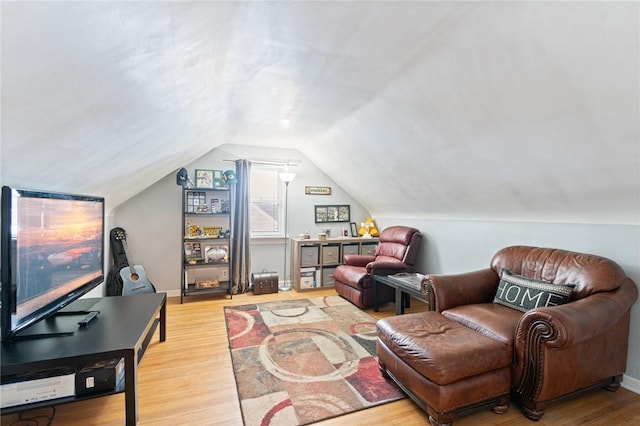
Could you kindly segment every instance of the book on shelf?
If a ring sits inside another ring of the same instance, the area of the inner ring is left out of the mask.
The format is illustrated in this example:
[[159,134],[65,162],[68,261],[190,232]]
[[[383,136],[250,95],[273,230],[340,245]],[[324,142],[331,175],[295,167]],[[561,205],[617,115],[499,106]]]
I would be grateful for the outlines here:
[[313,288],[317,287],[317,276],[318,272],[316,268],[310,267],[312,268],[300,268],[300,288],[306,289]]

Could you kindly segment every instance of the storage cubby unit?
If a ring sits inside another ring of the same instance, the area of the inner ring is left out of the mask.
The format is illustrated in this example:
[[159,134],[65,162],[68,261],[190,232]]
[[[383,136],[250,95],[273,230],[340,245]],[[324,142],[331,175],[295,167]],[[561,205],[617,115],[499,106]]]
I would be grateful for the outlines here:
[[231,296],[231,247],[232,243],[231,234],[230,194],[228,188],[204,189],[183,189],[182,216],[182,251],[183,255],[181,285],[181,304],[185,296],[195,294],[222,294]]
[[378,238],[342,237],[323,240],[315,239],[303,239],[295,238],[291,240],[291,275],[293,288],[297,291],[304,291],[322,288],[333,287],[333,274],[338,266],[343,263],[343,255],[348,254],[374,254],[378,243]]

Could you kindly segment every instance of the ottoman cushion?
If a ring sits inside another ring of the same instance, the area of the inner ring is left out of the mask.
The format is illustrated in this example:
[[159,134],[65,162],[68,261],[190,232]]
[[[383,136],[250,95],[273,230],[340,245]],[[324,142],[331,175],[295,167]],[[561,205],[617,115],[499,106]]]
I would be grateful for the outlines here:
[[486,336],[498,341],[505,343],[509,346],[508,351],[513,354],[513,343],[517,325],[519,320],[523,314],[522,312],[496,303],[488,303],[484,304],[475,304],[458,306],[441,312],[444,317]]
[[509,366],[512,361],[512,354],[507,343],[496,341],[446,318],[435,312],[417,313],[385,318],[377,321],[378,338],[401,359],[420,374],[438,385],[446,385],[473,376]]

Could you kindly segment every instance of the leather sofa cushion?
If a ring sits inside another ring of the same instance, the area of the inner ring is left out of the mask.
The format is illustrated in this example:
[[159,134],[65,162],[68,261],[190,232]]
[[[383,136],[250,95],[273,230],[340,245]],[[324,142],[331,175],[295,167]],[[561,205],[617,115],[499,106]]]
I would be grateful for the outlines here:
[[616,263],[609,259],[594,255],[580,253],[557,249],[522,246],[513,246],[502,249],[495,254],[491,261],[491,267],[498,276],[503,268],[507,269],[516,274],[537,280],[551,282],[555,284],[575,284],[570,300],[578,300],[598,292],[615,290],[620,287],[626,278],[624,270]]
[[414,233],[419,232],[416,228],[409,227],[403,226],[390,226],[392,227],[385,228],[382,232],[379,239],[380,243],[385,243],[389,242],[401,244],[401,245],[405,246],[409,244],[412,238]]
[[381,257],[389,258],[395,261],[401,262],[404,258],[405,253],[408,246],[404,244],[389,242],[379,243],[379,245],[376,252],[377,258],[376,260],[380,260]]
[[446,385],[462,379],[509,366],[512,360],[512,352],[507,344],[485,336],[446,318],[438,313],[431,311],[385,318],[377,321],[378,338],[403,361],[419,373],[438,385]]
[[513,354],[513,348],[515,332],[518,323],[523,314],[523,312],[499,304],[489,303],[484,304],[462,305],[443,311],[442,315],[447,318],[473,330],[478,333],[508,345],[508,350]]
[[367,288],[371,288],[371,279],[365,267],[346,265],[339,265],[334,272],[334,280],[357,289]]

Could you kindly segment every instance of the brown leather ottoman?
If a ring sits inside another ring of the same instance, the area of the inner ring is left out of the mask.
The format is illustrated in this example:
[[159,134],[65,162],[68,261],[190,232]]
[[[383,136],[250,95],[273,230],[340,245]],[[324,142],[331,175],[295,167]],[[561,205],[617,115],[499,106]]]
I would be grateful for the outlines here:
[[428,413],[431,423],[437,425],[450,424],[458,417],[481,408],[489,407],[498,413],[504,413],[508,407],[511,380],[510,367],[512,355],[507,345],[485,336],[448,319],[438,313],[430,311],[386,318],[377,322],[378,335],[377,350],[380,368],[384,374],[389,376],[422,408]]

